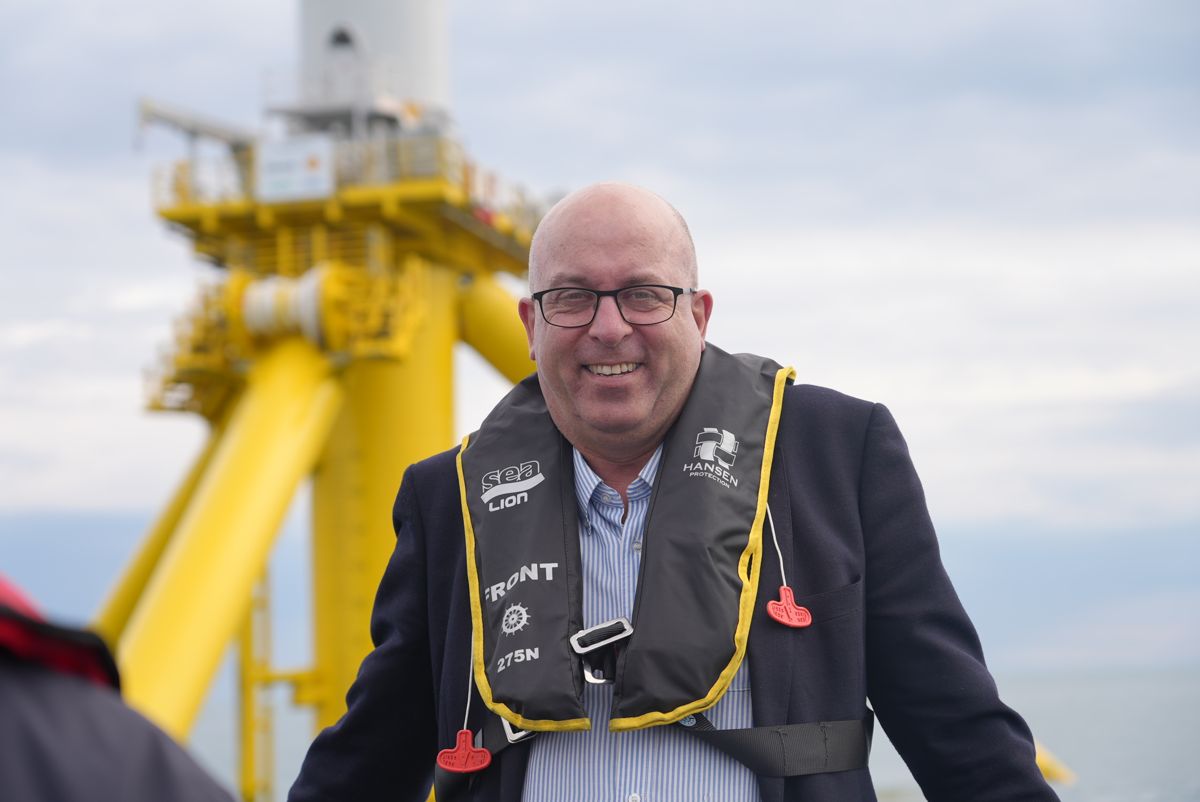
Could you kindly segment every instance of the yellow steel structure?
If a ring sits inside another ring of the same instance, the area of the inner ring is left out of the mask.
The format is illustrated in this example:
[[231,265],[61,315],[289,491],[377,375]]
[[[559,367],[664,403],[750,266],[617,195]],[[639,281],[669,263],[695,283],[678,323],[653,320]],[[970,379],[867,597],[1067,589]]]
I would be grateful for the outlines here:
[[[240,652],[241,792],[247,801],[271,798],[271,716],[261,691],[270,683],[290,682],[296,702],[313,706],[319,728],[333,723],[344,711],[344,695],[370,645],[368,626],[374,592],[394,543],[389,511],[405,467],[456,442],[453,420],[453,358],[457,342],[465,341],[514,382],[533,371],[513,297],[497,281],[498,272],[522,277],[538,210],[516,192],[500,198],[496,183],[472,167],[453,140],[428,134],[335,145],[334,189],[325,197],[271,202],[260,201],[251,183],[257,149],[241,146],[232,152],[241,185],[216,191],[197,178],[202,172],[190,161],[173,166],[155,196],[159,215],[192,240],[196,254],[220,267],[219,280],[204,289],[150,386],[150,408],[198,413],[211,423],[210,439],[99,611],[94,625],[115,646],[128,700],[176,737],[186,738],[225,650],[235,642]],[[298,485],[312,479],[313,665],[284,671],[270,666],[267,564],[276,534]]]
[[1068,785],[1073,784],[1077,778],[1073,771],[1039,742],[1036,745],[1036,762],[1042,774],[1048,781]]
[[255,582],[263,572],[274,537],[298,484],[312,469],[342,404],[342,386],[331,373],[330,361],[306,341],[291,336],[272,346],[252,368],[217,448],[120,639],[117,656],[123,671],[125,694],[131,703],[150,714],[172,735],[185,738],[221,657],[246,616]]

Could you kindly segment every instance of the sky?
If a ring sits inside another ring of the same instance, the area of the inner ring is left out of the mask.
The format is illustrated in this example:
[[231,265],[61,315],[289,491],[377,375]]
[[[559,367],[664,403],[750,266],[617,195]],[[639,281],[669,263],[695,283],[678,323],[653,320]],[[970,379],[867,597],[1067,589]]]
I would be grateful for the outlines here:
[[[1200,392],[1200,6],[1181,0],[787,3],[627,2],[576,4],[523,0],[503,4],[461,0],[449,4],[453,111],[461,139],[476,160],[545,197],[600,179],[625,180],[655,189],[682,210],[696,238],[703,283],[717,298],[709,338],[726,350],[759,352],[796,367],[800,379],[889,405],[907,437],[954,577],[996,667],[1014,671],[1200,665]],[[261,128],[264,88],[295,64],[297,5],[288,1],[173,3],[49,0],[0,6],[0,241],[6,255],[0,263],[0,568],[35,593],[52,613],[87,618],[204,438],[197,419],[143,412],[143,378],[201,283],[215,278],[151,212],[154,171],[185,153],[170,132],[137,130],[136,101],[145,96],[254,128]],[[471,431],[506,388],[502,380],[464,347],[457,371],[459,431]],[[303,569],[303,515],[298,511],[281,538],[282,563]],[[281,595],[303,599],[302,578],[280,568]],[[302,636],[279,646],[300,660]]]

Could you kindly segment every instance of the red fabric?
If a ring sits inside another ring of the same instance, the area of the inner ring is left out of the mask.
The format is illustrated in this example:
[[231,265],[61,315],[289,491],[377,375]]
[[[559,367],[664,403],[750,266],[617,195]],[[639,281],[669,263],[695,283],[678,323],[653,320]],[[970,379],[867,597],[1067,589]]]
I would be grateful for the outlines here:
[[27,597],[4,577],[0,575],[0,649],[7,650],[19,659],[39,664],[56,671],[79,676],[106,687],[112,687],[113,681],[100,656],[85,644],[75,643],[61,635],[56,635],[55,628],[47,623]]
[[44,619],[31,600],[0,573],[0,606],[6,606],[31,619],[42,622]]

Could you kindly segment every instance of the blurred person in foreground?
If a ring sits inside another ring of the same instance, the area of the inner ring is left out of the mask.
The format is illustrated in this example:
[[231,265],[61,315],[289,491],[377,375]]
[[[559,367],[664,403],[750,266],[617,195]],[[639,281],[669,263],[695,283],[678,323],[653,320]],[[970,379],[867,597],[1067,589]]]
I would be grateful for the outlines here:
[[[316,738],[289,797],[294,802],[422,800],[434,784],[438,800],[689,802],[695,800],[845,802],[876,799],[866,761],[875,713],[930,801],[1056,800],[1037,769],[1029,728],[999,698],[971,623],[949,582],[907,447],[886,407],[792,381],[795,372],[760,356],[727,354],[704,340],[715,299],[699,286],[693,242],[680,213],[652,192],[620,184],[598,184],[568,195],[542,219],[530,248],[529,295],[518,303],[537,373],[514,388],[461,447],[417,463],[406,472],[392,514],[398,543],[378,592],[371,628],[375,645],[348,694],[345,717]],[[762,305],[788,303],[770,286],[760,287]]]
[[95,633],[47,622],[20,591],[0,575],[0,799],[21,802],[229,802],[233,800],[177,743],[120,700],[118,670],[106,645]]

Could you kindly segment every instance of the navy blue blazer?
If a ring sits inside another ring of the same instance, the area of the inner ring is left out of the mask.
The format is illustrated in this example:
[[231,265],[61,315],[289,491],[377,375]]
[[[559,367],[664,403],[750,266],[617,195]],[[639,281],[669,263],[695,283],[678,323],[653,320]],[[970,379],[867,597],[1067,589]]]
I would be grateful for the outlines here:
[[[863,718],[869,704],[930,801],[967,802],[1058,799],[1036,769],[1031,734],[1023,720],[1000,701],[975,632],[943,568],[923,492],[900,433],[886,407],[804,384],[786,390],[768,496],[790,582],[799,603],[810,609],[815,623],[804,629],[788,629],[766,616],[766,605],[781,585],[776,559],[763,559],[759,596],[748,645],[755,726]],[[392,512],[398,543],[381,582],[371,623],[374,650],[365,660],[347,698],[347,714],[315,739],[288,799],[294,802],[425,800],[437,750],[453,746],[466,706],[470,627],[461,509],[454,460],[456,449],[412,465],[406,473]],[[763,802],[876,800],[869,773],[864,770],[790,778],[760,778]],[[473,783],[474,799],[519,802],[524,782],[529,746],[520,743],[505,750]],[[474,693],[471,728],[477,728],[487,710]]]

